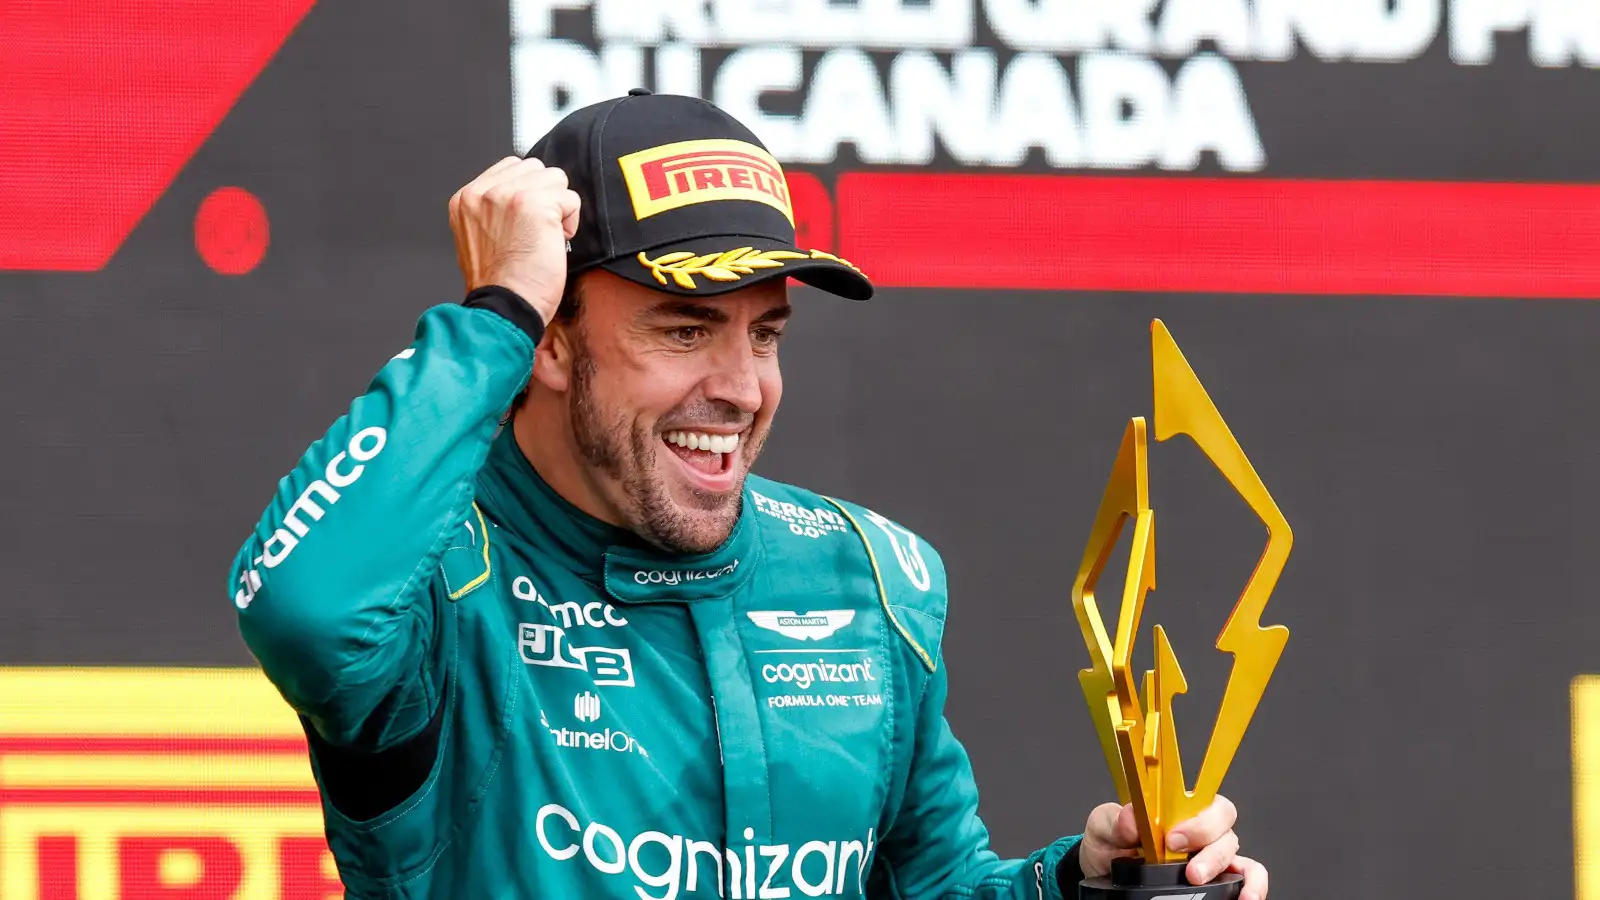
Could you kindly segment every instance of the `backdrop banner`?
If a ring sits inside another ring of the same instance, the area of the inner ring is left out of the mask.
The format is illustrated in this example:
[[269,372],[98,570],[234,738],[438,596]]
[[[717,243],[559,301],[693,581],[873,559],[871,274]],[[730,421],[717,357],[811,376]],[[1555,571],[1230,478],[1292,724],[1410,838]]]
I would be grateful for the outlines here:
[[[949,718],[972,755],[997,850],[1018,856],[1065,832],[1115,793],[1074,674],[1088,663],[1069,602],[1074,569],[1130,411],[1149,405],[1148,323],[1169,324],[1296,534],[1266,619],[1294,633],[1221,790],[1240,807],[1244,851],[1270,866],[1275,897],[1496,897],[1508,882],[1529,896],[1600,900],[1593,683],[1600,670],[1596,503],[1600,503],[1600,154],[1600,32],[1574,4],[1453,0],[1307,4],[1246,0],[1086,3],[1021,0],[509,0],[235,0],[112,0],[0,7],[0,478],[6,596],[0,603],[1,662],[0,693],[0,890],[4,900],[176,896],[327,896],[331,881],[299,732],[240,642],[226,569],[283,474],[409,338],[421,310],[463,296],[445,209],[455,190],[575,106],[637,86],[710,97],[750,123],[788,170],[806,244],[838,252],[885,286],[865,305],[795,288],[783,407],[759,472],[877,508],[936,544],[950,567]],[[1193,445],[1176,440],[1151,448],[1152,493],[1162,499],[1157,607],[1192,687],[1175,705],[1188,741],[1204,745],[1231,659],[1210,647],[1261,549],[1262,527]]]
[[100,900],[104,898],[191,898],[195,900],[318,900],[343,893],[323,835],[321,807],[297,718],[257,669],[242,669],[0,668],[0,897],[48,900]]

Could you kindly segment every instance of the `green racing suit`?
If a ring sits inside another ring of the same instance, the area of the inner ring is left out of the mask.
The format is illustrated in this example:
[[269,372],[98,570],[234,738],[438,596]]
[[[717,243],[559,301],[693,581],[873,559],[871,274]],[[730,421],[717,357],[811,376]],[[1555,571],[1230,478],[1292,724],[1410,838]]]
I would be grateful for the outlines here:
[[350,898],[740,898],[865,897],[913,900],[1055,900],[1076,895],[1077,837],[1066,837],[1024,859],[1003,859],[990,849],[968,757],[943,715],[948,685],[940,652],[947,584],[940,556],[911,532],[870,510],[751,475],[734,532],[720,549],[699,556],[668,555],[577,510],[541,481],[502,420],[528,381],[542,322],[529,310],[450,304],[423,314],[412,346],[391,360],[286,478],[233,564],[229,586],[246,644],[306,727],[331,849]]

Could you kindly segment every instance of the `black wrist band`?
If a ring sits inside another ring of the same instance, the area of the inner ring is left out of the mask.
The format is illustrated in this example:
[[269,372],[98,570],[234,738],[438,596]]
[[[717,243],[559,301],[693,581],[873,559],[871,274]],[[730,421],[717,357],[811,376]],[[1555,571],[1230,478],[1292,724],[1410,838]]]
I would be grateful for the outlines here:
[[521,296],[507,288],[496,285],[490,285],[471,291],[462,303],[465,307],[488,310],[501,316],[526,333],[536,346],[539,342],[545,330],[546,324],[541,317]]
[[1056,874],[1059,892],[1065,897],[1077,897],[1077,885],[1084,879],[1079,859],[1080,842],[1074,844],[1062,858],[1058,866]]

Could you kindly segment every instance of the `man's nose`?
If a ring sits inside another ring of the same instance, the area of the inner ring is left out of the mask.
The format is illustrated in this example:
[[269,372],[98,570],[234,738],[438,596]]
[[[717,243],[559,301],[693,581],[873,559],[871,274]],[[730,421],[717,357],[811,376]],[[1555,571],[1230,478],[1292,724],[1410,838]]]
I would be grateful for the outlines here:
[[755,354],[746,342],[732,342],[718,355],[713,373],[705,382],[707,399],[729,403],[744,413],[754,415],[763,405]]

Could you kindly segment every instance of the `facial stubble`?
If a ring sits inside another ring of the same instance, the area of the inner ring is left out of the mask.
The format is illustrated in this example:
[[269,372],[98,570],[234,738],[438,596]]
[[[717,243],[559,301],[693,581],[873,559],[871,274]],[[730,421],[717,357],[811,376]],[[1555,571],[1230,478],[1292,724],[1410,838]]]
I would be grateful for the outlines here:
[[[620,488],[623,502],[618,512],[626,519],[626,526],[646,542],[673,553],[692,554],[710,552],[725,542],[736,522],[742,506],[743,478],[732,496],[710,493],[692,487],[688,489],[692,510],[675,503],[658,470],[656,453],[667,452],[653,429],[630,419],[624,410],[605,410],[596,389],[597,367],[582,339],[580,327],[574,336],[570,412],[572,429],[579,452],[586,463],[613,479]],[[752,433],[743,450],[747,464],[758,456],[765,438]]]

